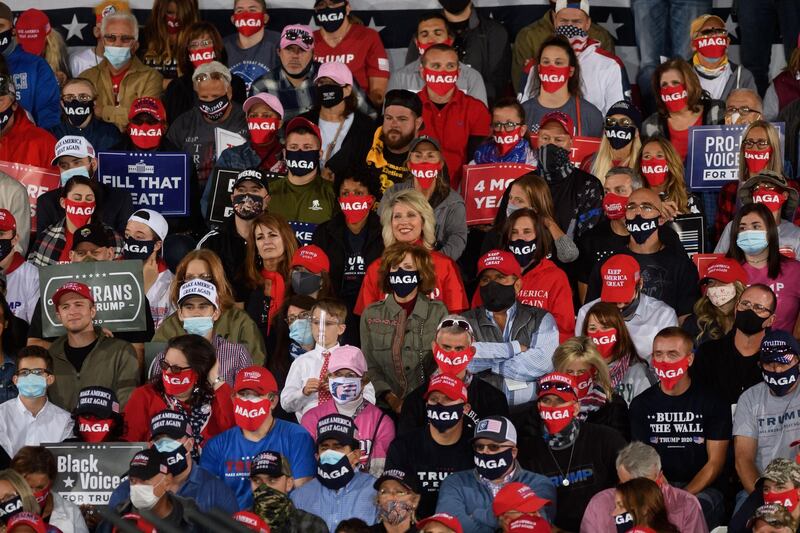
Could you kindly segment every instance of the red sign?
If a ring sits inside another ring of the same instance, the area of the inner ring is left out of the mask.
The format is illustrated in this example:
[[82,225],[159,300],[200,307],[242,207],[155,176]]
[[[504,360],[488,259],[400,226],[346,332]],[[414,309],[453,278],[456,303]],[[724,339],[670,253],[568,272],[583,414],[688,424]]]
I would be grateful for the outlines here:
[[[599,149],[601,138],[577,136],[573,140],[573,144],[570,157],[571,162],[577,166],[580,167],[583,161],[589,156],[597,152]],[[538,134],[532,133],[530,136],[531,143],[535,151],[538,148]]]
[[495,218],[499,204],[506,189],[513,181],[525,174],[535,169],[530,165],[515,163],[492,163],[494,164],[467,165],[463,166],[463,176],[461,187],[466,206],[466,219],[468,225],[474,225],[492,223]]
[[25,186],[28,192],[31,211],[31,224],[32,232],[35,232],[36,224],[36,204],[38,197],[48,191],[56,189],[60,187],[60,174],[52,170],[33,166],[10,162],[0,161],[0,172],[4,172]]

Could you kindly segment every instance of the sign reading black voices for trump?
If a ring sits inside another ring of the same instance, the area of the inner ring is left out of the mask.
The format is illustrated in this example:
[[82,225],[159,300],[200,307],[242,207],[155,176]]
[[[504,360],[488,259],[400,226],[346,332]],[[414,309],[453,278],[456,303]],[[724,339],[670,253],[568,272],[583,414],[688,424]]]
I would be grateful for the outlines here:
[[189,171],[187,154],[183,153],[149,152],[99,152],[98,157],[98,176],[100,181],[116,189],[125,190],[131,194],[134,207],[152,209],[166,216],[185,216],[189,215],[188,196],[189,192],[188,179]]
[[146,329],[146,303],[142,272],[142,262],[138,260],[83,262],[64,265],[53,265],[40,268],[40,292],[41,296],[43,333],[45,337],[57,337],[66,333],[56,313],[52,298],[57,289],[69,281],[75,281],[87,285],[92,291],[97,312],[94,321],[95,325],[107,328],[112,332],[141,331]]
[[126,476],[131,458],[138,452],[147,448],[147,443],[140,442],[134,443],[119,442],[115,443],[61,443],[43,444],[56,458],[57,474],[52,486],[52,492],[78,505],[91,505],[95,507],[106,507],[113,491]]

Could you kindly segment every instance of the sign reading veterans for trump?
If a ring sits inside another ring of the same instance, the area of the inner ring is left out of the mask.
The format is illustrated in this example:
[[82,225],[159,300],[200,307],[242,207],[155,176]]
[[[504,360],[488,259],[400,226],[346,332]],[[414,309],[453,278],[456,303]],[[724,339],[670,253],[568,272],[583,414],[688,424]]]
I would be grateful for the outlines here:
[[131,459],[138,452],[147,448],[147,443],[141,442],[130,443],[126,442],[94,443],[60,443],[42,444],[56,457],[57,475],[52,485],[52,492],[70,501],[76,505],[91,505],[95,507],[107,507],[112,491],[124,480]]
[[466,206],[466,219],[468,225],[473,225],[493,223],[504,193],[511,183],[521,176],[535,169],[530,165],[514,163],[491,163],[478,165],[465,165],[461,187]]
[[60,174],[52,169],[48,169],[16,163],[4,161],[0,161],[0,171],[8,175],[25,186],[28,193],[31,213],[31,225],[32,231],[35,231],[36,225],[36,203],[39,196],[60,186]]
[[[739,180],[739,164],[740,146],[746,125],[709,125],[707,126],[694,126],[689,129],[688,150],[686,168],[687,180],[692,190],[716,190],[722,187],[725,183]],[[779,131],[781,153],[784,153],[784,123],[772,123]]]
[[65,331],[57,314],[52,299],[55,292],[67,282],[78,282],[87,285],[92,293],[96,308],[95,325],[107,328],[112,332],[141,331],[146,329],[146,304],[142,271],[142,262],[138,260],[83,262],[64,265],[54,265],[43,267],[39,270],[43,333],[45,337],[55,337],[63,335]]
[[187,216],[189,213],[188,156],[184,153],[148,152],[100,152],[98,156],[98,180],[116,189],[124,190],[130,193],[135,208],[149,208],[165,216]]

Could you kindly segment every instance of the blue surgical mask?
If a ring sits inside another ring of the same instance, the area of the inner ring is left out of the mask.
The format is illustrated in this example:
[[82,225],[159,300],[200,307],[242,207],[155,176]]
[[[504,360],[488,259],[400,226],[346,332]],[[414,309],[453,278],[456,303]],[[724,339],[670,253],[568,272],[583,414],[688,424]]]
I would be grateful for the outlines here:
[[213,329],[213,317],[188,317],[183,320],[183,327],[188,334],[194,334],[204,336]]
[[114,68],[119,69],[131,59],[131,51],[129,47],[124,47],[110,46],[106,45],[104,49],[104,56]]
[[762,230],[746,230],[740,232],[737,237],[737,245],[745,254],[752,255],[762,252],[768,245],[768,241],[766,231]]
[[506,212],[506,216],[509,217],[516,211],[522,208],[520,207],[522,206],[518,206],[509,202],[507,205]]
[[289,334],[290,338],[300,345],[305,346],[313,345],[314,342],[309,319],[296,319],[289,327]]
[[181,442],[168,438],[162,438],[154,443],[154,447],[161,453],[169,453],[173,452],[182,446]]
[[47,386],[46,378],[44,376],[29,374],[30,375],[18,377],[16,385],[20,395],[27,398],[38,398],[43,396],[46,394]]
[[320,454],[319,459],[319,464],[325,465],[326,464],[332,465],[338,463],[345,455],[344,453],[334,450],[326,450]]
[[85,167],[76,167],[62,171],[60,177],[61,185],[63,188],[72,177],[79,176],[90,178],[88,169]]

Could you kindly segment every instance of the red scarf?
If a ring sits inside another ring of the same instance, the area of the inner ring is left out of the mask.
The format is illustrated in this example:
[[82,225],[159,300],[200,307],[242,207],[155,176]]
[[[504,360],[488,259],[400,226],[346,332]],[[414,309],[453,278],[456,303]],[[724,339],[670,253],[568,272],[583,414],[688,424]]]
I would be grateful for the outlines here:
[[271,300],[268,316],[267,329],[267,335],[269,335],[270,326],[272,321],[282,304],[285,292],[285,283],[283,277],[278,272],[262,269],[261,274],[264,280],[269,280],[271,284],[270,294]]

